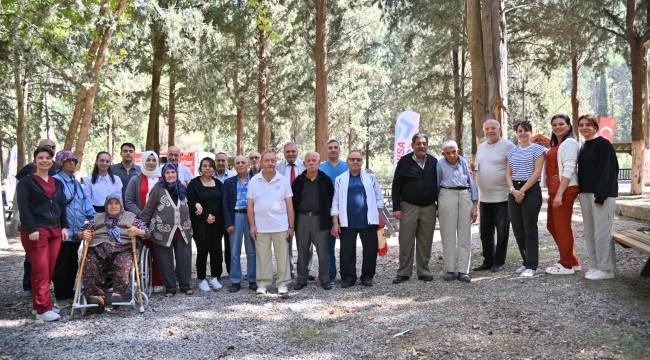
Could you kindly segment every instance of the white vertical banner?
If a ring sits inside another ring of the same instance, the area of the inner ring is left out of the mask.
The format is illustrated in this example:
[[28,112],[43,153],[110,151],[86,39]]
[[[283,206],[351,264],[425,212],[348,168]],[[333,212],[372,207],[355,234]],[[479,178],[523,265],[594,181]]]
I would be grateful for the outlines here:
[[395,168],[401,157],[411,152],[411,138],[419,131],[420,115],[419,113],[411,111],[406,111],[398,115],[395,127],[395,139],[393,161],[393,168]]

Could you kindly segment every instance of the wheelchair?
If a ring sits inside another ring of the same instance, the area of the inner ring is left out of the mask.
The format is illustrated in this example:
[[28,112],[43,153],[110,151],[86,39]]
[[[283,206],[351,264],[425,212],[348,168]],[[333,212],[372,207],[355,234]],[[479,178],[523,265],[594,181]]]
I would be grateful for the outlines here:
[[[135,237],[132,241],[132,252],[133,264],[130,271],[130,289],[131,297],[129,301],[110,303],[113,308],[131,306],[140,313],[144,313],[149,303],[149,298],[152,292],[152,279],[151,272],[152,262],[151,253],[149,247],[145,245],[138,246]],[[89,242],[83,239],[82,246],[82,251],[80,264],[76,279],[75,292],[70,314],[71,319],[77,309],[84,316],[89,308],[98,308],[99,304],[90,304],[84,294],[83,273],[87,256],[92,240]],[[111,289],[109,287],[106,298],[110,298]]]

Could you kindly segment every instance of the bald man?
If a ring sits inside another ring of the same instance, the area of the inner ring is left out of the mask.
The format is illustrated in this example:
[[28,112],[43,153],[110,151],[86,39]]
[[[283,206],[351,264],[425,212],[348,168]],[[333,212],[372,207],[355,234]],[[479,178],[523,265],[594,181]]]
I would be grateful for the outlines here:
[[193,177],[192,172],[185,166],[180,164],[180,160],[181,154],[180,148],[175,146],[171,146],[168,150],[167,157],[167,161],[178,166],[178,176],[180,181],[186,186]]
[[[481,265],[473,269],[473,271],[481,271],[490,270],[494,272],[502,270],[505,263],[508,241],[509,231],[508,198],[509,190],[506,180],[507,153],[516,145],[506,139],[501,138],[501,125],[497,120],[489,119],[483,123],[483,131],[487,140],[478,145],[474,170],[479,191],[480,235],[484,259]],[[496,230],[496,245],[494,237]]]

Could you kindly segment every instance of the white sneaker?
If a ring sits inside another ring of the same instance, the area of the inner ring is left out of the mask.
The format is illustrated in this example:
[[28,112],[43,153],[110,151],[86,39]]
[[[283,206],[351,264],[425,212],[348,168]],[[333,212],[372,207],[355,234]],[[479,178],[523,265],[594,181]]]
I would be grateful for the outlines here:
[[200,290],[204,292],[208,292],[210,291],[210,287],[208,281],[205,279],[203,279],[198,286]]
[[520,273],[520,277],[533,277],[535,274],[535,270],[531,269],[526,269]]
[[574,274],[575,272],[573,268],[566,268],[560,264],[558,263],[557,263],[552,266],[545,269],[546,274],[557,275],[565,275]]
[[256,294],[259,295],[266,295],[267,293],[267,289],[264,287],[258,287],[256,291]]
[[517,274],[521,274],[524,270],[526,270],[525,266],[521,265],[523,266],[518,267],[515,271]]
[[222,284],[221,284],[217,278],[212,278],[210,282],[211,287],[215,290],[218,290],[223,288]]
[[613,271],[604,271],[596,269],[594,269],[585,275],[585,278],[589,280],[601,280],[612,279],[616,276],[615,275]]
[[60,319],[60,315],[54,311],[50,310],[42,314],[37,314],[36,316],[36,320],[40,320],[42,321],[49,322],[56,321]]
[[579,266],[573,266],[574,273],[575,272],[581,272],[582,270],[582,269],[581,265],[577,265]]
[[594,273],[598,271],[598,270],[594,268],[590,268],[585,274],[585,278],[591,277]]
[[282,286],[278,287],[278,293],[279,295],[284,296],[288,295],[288,288],[285,286]]
[[154,286],[153,289],[153,293],[157,294],[158,293],[163,293],[165,290],[164,286]]

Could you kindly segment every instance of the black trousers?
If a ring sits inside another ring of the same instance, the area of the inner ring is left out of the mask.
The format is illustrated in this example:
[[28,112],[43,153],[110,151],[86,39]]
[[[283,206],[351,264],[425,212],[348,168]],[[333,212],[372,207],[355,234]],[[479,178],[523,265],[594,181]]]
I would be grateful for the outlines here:
[[[528,190],[521,205],[516,203],[513,196],[509,194],[508,209],[513,232],[517,242],[524,266],[528,269],[536,270],[538,266],[539,249],[538,218],[542,203],[542,197],[540,185],[537,183]],[[517,190],[522,187],[525,182],[514,182],[514,186]]]
[[63,241],[60,250],[57,261],[53,278],[55,296],[57,300],[63,300],[72,299],[74,295],[74,289],[75,281],[78,270],[78,250],[81,243],[74,241]]
[[[507,251],[510,222],[508,211],[508,201],[491,203],[480,202],[480,237],[482,245],[482,252],[484,260],[483,264],[491,267],[504,265],[506,257]],[[496,247],[495,244],[495,230],[496,232]]]
[[28,260],[26,256],[23,263],[23,271],[24,269],[22,284],[24,292],[25,291],[31,291],[31,278],[30,280],[31,274],[31,265]]
[[362,229],[352,229],[345,227],[341,228],[340,241],[340,273],[342,282],[354,284],[357,280],[356,265],[356,253],[357,235],[361,238],[363,259],[362,264],[361,281],[372,280],[375,274],[376,266],[378,244],[377,233],[377,225],[371,225]]
[[207,259],[210,255],[211,273],[212,278],[220,278],[223,269],[222,265],[223,261],[222,248],[223,226],[220,224],[209,224],[202,222],[193,225],[193,236],[197,249],[196,263],[197,277],[199,281],[206,278]]

